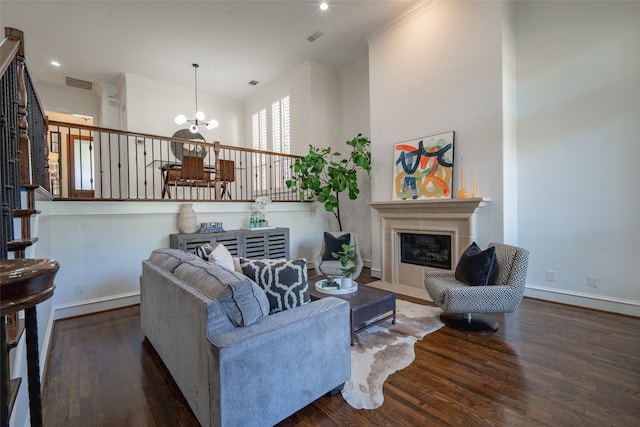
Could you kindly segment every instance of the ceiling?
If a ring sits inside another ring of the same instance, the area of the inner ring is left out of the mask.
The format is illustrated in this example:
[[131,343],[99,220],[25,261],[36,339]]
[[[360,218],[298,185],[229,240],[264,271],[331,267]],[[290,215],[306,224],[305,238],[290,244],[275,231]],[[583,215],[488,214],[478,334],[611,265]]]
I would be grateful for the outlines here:
[[[123,73],[190,89],[194,87],[192,63],[198,63],[198,91],[231,99],[243,100],[310,60],[338,70],[367,57],[366,36],[390,22],[419,1],[415,0],[329,0],[329,10],[322,12],[319,8],[319,0],[201,1],[52,1],[0,0],[0,26],[21,29],[25,35],[25,48],[30,72],[37,83],[64,85],[66,77],[94,82],[116,84]],[[325,33],[312,43],[306,38],[318,31]],[[62,65],[56,68],[49,63],[57,60]],[[250,86],[251,79],[260,82],[257,86]]]

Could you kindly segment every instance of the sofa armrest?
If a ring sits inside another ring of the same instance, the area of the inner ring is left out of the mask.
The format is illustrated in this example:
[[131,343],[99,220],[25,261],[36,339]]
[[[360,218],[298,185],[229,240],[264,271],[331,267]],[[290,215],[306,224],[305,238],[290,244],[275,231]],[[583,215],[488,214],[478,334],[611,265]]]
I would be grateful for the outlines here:
[[220,396],[220,406],[212,405],[211,421],[219,425],[273,425],[350,379],[350,312],[348,302],[332,297],[327,297],[298,307],[271,315],[254,325],[236,329],[211,337],[210,366],[211,394]]

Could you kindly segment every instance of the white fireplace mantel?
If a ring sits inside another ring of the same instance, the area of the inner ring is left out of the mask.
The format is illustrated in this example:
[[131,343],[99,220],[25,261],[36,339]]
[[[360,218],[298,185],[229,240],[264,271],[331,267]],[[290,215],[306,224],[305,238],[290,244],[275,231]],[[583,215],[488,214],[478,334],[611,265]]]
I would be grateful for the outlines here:
[[386,213],[403,212],[426,213],[452,213],[473,214],[479,208],[485,206],[489,199],[483,198],[467,198],[463,199],[429,199],[401,201],[391,201],[371,202],[368,204],[382,215]]
[[[371,202],[370,206],[378,212],[380,216],[382,253],[382,280],[387,283],[408,285],[419,288],[423,288],[424,272],[433,268],[400,263],[400,233],[416,233],[446,235],[451,236],[451,256],[453,262],[457,262],[461,253],[476,239],[475,213],[491,200],[483,198],[466,198],[464,199],[439,199]],[[451,270],[455,270],[454,264]]]

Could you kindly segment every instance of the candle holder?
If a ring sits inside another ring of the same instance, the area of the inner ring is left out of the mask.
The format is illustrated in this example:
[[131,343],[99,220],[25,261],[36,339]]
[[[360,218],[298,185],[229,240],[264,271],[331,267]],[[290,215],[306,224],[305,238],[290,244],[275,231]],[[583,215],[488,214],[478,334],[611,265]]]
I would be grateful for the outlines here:
[[464,171],[465,170],[461,169],[460,174],[461,181],[460,184],[460,188],[457,194],[457,197],[461,199],[466,198],[468,197],[468,193],[464,187]]

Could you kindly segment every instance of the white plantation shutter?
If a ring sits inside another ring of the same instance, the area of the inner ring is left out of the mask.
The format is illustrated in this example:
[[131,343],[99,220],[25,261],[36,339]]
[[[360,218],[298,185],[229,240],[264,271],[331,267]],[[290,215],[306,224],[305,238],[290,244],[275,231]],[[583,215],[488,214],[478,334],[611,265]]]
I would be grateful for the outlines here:
[[[290,113],[290,99],[288,95],[270,104],[271,121],[267,123],[267,108],[263,109],[252,115],[253,148],[256,149],[276,152],[290,155],[291,150]],[[256,159],[256,166],[260,169],[255,175],[254,187],[260,194],[264,194],[271,189],[282,189],[284,185],[284,180],[290,178],[290,170],[287,164],[280,159],[275,159],[271,156],[257,154]],[[273,185],[269,186],[269,181],[273,182]],[[269,160],[274,163],[269,165]],[[271,132],[268,132],[268,125]]]
[[254,113],[252,117],[253,143],[253,148],[259,150],[267,150],[268,143],[267,140],[267,110],[263,109],[257,113]]

